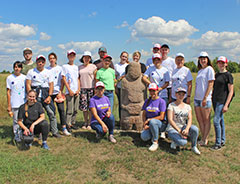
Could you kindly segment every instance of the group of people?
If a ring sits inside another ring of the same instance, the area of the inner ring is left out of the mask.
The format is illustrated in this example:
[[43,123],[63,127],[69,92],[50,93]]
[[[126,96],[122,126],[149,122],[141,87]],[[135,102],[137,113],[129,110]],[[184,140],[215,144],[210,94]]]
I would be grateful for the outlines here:
[[[60,138],[61,136],[57,127],[56,109],[55,104],[58,110],[63,134],[67,136],[71,135],[72,129],[79,129],[76,125],[76,117],[78,110],[83,111],[84,120],[84,124],[82,128],[96,131],[96,138],[100,139],[109,131],[108,138],[110,142],[115,143],[117,142],[114,136],[115,119],[112,113],[114,102],[114,91],[118,97],[119,111],[119,117],[121,117],[121,81],[125,76],[128,71],[129,57],[128,52],[124,51],[120,54],[120,62],[114,65],[111,56],[107,54],[106,47],[100,47],[98,51],[100,58],[93,63],[91,52],[85,51],[79,61],[83,64],[78,66],[74,64],[76,57],[76,52],[72,49],[67,52],[68,63],[61,66],[57,65],[57,55],[53,53],[48,54],[49,66],[45,67],[47,60],[43,55],[38,55],[35,62],[32,61],[32,50],[26,47],[23,52],[25,62],[16,61],[13,65],[14,73],[7,77],[7,85],[8,113],[13,119],[13,129],[15,142],[21,142],[21,139],[25,140],[26,146],[30,148],[34,134],[40,134],[42,138],[42,147],[48,150],[47,139],[50,130],[53,137]],[[201,154],[196,145],[205,146],[208,144],[208,137],[210,130],[210,117],[212,102],[215,111],[214,124],[216,135],[216,141],[212,149],[217,150],[224,146],[226,140],[223,113],[227,111],[233,95],[233,77],[227,70],[227,58],[223,56],[219,57],[217,61],[219,72],[215,74],[208,55],[206,52],[201,52],[198,58],[198,73],[196,78],[196,82],[194,100],[194,107],[201,134],[201,139],[198,143],[198,127],[192,124],[192,110],[190,104],[190,98],[192,94],[192,82],[193,78],[189,69],[184,66],[185,58],[184,53],[177,53],[175,59],[168,56],[170,50],[168,45],[153,44],[153,56],[147,60],[146,65],[140,62],[141,54],[138,50],[132,54],[133,62],[138,62],[142,73],[142,81],[148,86],[149,94],[149,98],[145,100],[142,110],[143,130],[140,137],[144,141],[151,140],[152,144],[148,149],[155,152],[158,148],[159,133],[167,132],[172,142],[170,147],[175,150],[177,146],[184,146],[187,142],[187,136],[191,140],[192,146],[192,151],[197,154]],[[47,121],[45,120],[43,107],[46,111],[50,122],[50,129]],[[63,108],[66,100],[66,110]]]

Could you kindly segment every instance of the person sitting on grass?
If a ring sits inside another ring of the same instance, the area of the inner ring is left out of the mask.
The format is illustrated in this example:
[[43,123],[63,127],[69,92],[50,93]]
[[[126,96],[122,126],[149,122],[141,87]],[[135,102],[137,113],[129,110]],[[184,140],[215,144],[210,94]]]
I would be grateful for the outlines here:
[[166,130],[167,124],[165,120],[165,117],[166,105],[165,101],[158,96],[158,88],[157,84],[153,83],[150,83],[149,88],[148,86],[149,90],[150,98],[146,100],[142,108],[143,112],[142,116],[144,124],[143,129],[144,127],[144,129],[141,134],[141,138],[143,141],[147,141],[151,139],[152,143],[153,143],[149,148],[150,151],[156,151],[158,147],[158,144],[159,132],[163,132]]
[[109,98],[106,96],[104,96],[105,87],[103,82],[99,81],[100,82],[97,82],[95,86],[96,90],[96,95],[91,98],[90,101],[89,107],[92,113],[91,124],[91,128],[94,130],[96,130],[96,138],[99,139],[102,137],[109,131],[109,141],[113,143],[116,143],[116,141],[113,135],[114,132],[113,132],[115,124],[115,120],[113,115],[111,112],[111,108]]
[[47,139],[49,131],[49,127],[48,123],[45,119],[45,114],[42,106],[41,103],[37,102],[36,98],[37,96],[36,92],[34,90],[30,90],[28,93],[27,98],[27,102],[24,104],[20,106],[18,114],[18,123],[21,128],[22,128],[23,134],[23,139],[27,148],[30,148],[31,144],[32,141],[33,143],[33,135],[36,134],[42,134],[42,148],[48,150],[49,150],[49,148],[47,144]]
[[187,137],[189,137],[191,141],[192,145],[192,150],[195,154],[200,155],[200,152],[197,147],[198,131],[199,133],[198,128],[194,125],[192,125],[192,113],[191,106],[183,102],[186,92],[187,92],[185,88],[179,87],[176,91],[176,101],[169,104],[168,109],[168,116],[167,114],[168,120],[168,124],[169,122],[167,129],[169,138],[172,139],[171,148],[176,150],[176,146],[183,146],[187,144]]

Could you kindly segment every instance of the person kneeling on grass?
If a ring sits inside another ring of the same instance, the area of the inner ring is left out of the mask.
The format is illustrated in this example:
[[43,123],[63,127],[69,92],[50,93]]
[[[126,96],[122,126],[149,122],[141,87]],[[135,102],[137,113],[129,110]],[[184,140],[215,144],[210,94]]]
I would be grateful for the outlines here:
[[151,139],[153,144],[149,147],[150,152],[151,151],[156,151],[158,147],[158,145],[159,131],[163,133],[166,129],[167,125],[165,118],[166,104],[164,100],[158,96],[158,88],[157,84],[153,83],[150,83],[149,88],[149,90],[150,98],[146,100],[142,108],[143,112],[142,116],[143,120],[144,123],[143,128],[144,129],[141,134],[141,138],[143,141],[147,141]]
[[104,93],[105,87],[103,82],[99,81],[100,82],[97,82],[95,86],[96,90],[96,95],[91,98],[90,101],[89,107],[92,113],[91,124],[91,128],[94,130],[96,130],[96,135],[97,139],[99,139],[104,136],[107,132],[109,129],[109,141],[113,143],[116,143],[116,141],[113,135],[113,132],[115,124],[115,120],[113,115],[111,112],[111,106],[108,97],[104,96]]
[[197,147],[198,132],[198,128],[194,125],[192,125],[192,113],[191,106],[183,102],[186,93],[186,89],[181,87],[180,87],[176,89],[176,101],[169,104],[167,114],[169,124],[167,128],[169,138],[173,139],[170,147],[173,149],[176,149],[176,146],[183,146],[187,144],[187,137],[189,137],[192,143],[192,150],[195,154],[200,155],[200,152]]
[[21,128],[22,128],[23,134],[23,139],[26,147],[30,149],[31,144],[33,141],[33,135],[36,134],[42,134],[42,148],[48,150],[49,150],[49,148],[47,144],[47,139],[49,131],[49,127],[48,123],[45,119],[45,116],[43,108],[41,104],[42,103],[37,102],[36,99],[37,94],[34,90],[30,90],[28,93],[27,98],[27,102],[24,104],[20,106],[18,114],[18,123]]

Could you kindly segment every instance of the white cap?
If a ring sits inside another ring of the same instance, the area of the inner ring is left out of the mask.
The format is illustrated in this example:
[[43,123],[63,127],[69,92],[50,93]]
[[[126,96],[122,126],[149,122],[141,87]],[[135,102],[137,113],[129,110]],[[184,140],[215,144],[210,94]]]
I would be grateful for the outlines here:
[[199,57],[209,57],[207,52],[203,51],[201,53],[200,51]]
[[185,58],[185,57],[183,53],[178,53],[177,52],[176,57],[181,57]]
[[161,47],[161,45],[157,43],[155,44],[154,44],[153,48],[157,48],[160,49]]
[[91,52],[89,51],[85,51],[83,55],[84,56],[88,56],[92,57]]
[[157,58],[162,59],[162,56],[158,53],[156,53],[152,55],[152,59],[153,59]]
[[178,92],[182,92],[186,93],[187,92],[185,88],[181,87],[177,88],[175,92],[178,93]]
[[41,58],[43,58],[46,62],[46,59],[44,55],[39,55],[36,57],[36,61]]
[[68,51],[67,54],[68,55],[72,54],[73,52],[76,56],[76,52],[72,49]]
[[148,89],[151,90],[156,90],[154,91],[158,90],[158,87],[156,83],[150,83]]
[[217,61],[221,61],[225,63],[228,63],[228,61],[226,57],[225,56],[221,56],[219,57],[218,57]]
[[105,89],[105,86],[103,82],[99,81],[98,81],[95,86],[95,88],[100,87],[104,87]]

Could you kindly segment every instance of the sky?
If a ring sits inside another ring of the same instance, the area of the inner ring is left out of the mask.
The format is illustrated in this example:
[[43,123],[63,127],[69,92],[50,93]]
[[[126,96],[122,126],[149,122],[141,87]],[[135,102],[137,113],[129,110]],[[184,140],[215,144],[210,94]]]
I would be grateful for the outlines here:
[[201,51],[207,51],[211,59],[222,55],[227,57],[228,59],[239,63],[240,59],[240,0],[137,0],[88,0],[90,1],[76,0],[67,1],[59,0],[43,0],[39,1],[27,0],[0,1],[0,71],[5,70],[12,71],[12,64],[17,60],[24,60],[22,52],[25,47],[30,47],[33,51],[33,61],[39,53],[46,56],[51,52],[55,52],[58,56],[58,64],[62,65],[67,62],[66,54],[68,49],[73,49],[78,53],[74,64],[79,65],[79,61],[84,51],[91,51],[94,60],[98,59],[97,51],[99,47],[103,46],[107,48],[108,54],[112,56],[114,63],[119,62],[119,56],[122,51],[127,51],[130,55],[129,61],[132,60],[131,56],[134,51],[140,51],[142,55],[141,62],[145,63],[147,59],[152,56],[152,48],[154,43],[168,44],[170,48],[169,57],[175,57],[176,53],[180,52],[184,53],[186,61],[192,61],[196,62],[198,56]]

